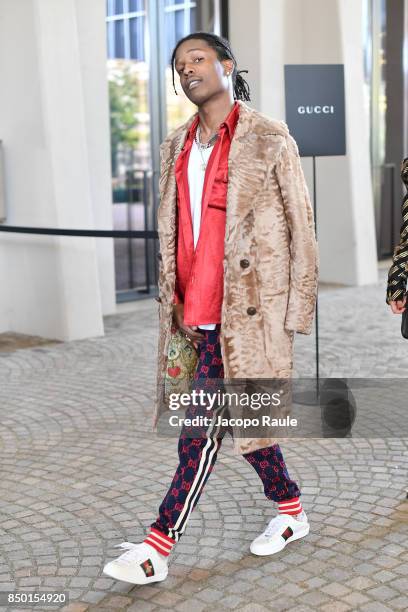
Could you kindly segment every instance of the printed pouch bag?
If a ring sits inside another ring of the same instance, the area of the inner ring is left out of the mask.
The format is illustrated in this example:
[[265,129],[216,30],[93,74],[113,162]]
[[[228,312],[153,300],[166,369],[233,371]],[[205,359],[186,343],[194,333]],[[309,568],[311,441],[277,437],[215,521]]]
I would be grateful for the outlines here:
[[180,394],[189,392],[191,383],[194,377],[198,361],[198,353],[192,342],[188,340],[180,329],[172,326],[171,331],[172,335],[169,344],[167,365],[164,384],[165,398],[167,402],[171,393],[175,393]]

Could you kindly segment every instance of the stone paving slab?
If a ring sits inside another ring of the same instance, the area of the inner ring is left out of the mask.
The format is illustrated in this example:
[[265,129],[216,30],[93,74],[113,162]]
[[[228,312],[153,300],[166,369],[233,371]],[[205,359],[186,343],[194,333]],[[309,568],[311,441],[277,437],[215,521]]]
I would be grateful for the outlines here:
[[[311,534],[272,557],[255,557],[249,553],[249,544],[276,512],[264,497],[256,474],[242,458],[233,455],[231,440],[225,439],[215,468],[185,533],[172,555],[169,578],[163,583],[141,587],[116,582],[100,573],[105,562],[118,554],[114,546],[124,540],[139,541],[156,515],[157,508],[177,465],[176,441],[151,434],[151,398],[154,392],[154,358],[157,340],[157,303],[148,299],[137,304],[134,311],[105,318],[106,335],[101,338],[25,348],[0,354],[0,446],[2,474],[0,496],[0,589],[69,590],[71,601],[64,609],[73,612],[113,610],[240,610],[251,612],[267,610],[376,611],[408,609],[408,502],[406,498],[408,454],[408,439],[400,438],[297,439],[282,445],[291,475],[302,484],[302,501],[311,522]],[[319,301],[321,370],[323,376],[395,376],[408,373],[408,346],[399,334],[399,319],[390,315],[384,301],[384,271],[378,284],[362,288],[322,288]],[[297,336],[294,367],[298,376],[313,375],[314,337]]]

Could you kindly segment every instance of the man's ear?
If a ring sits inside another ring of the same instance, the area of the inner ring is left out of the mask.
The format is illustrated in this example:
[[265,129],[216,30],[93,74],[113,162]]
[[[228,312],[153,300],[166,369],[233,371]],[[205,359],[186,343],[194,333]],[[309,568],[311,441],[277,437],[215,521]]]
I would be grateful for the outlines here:
[[234,62],[231,60],[223,60],[222,62],[224,67],[225,73],[230,73],[230,75],[232,74],[234,67]]

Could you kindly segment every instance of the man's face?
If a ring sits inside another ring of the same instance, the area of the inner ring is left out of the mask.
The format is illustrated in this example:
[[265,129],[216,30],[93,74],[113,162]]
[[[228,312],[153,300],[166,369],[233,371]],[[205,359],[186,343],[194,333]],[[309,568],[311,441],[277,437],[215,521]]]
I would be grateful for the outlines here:
[[232,60],[226,60],[222,63],[219,61],[215,50],[209,46],[204,40],[194,39],[190,39],[181,44],[177,50],[175,60],[175,70],[179,75],[182,88],[187,97],[195,104],[199,106],[212,97],[217,94],[222,93],[228,90],[228,79],[225,75],[226,72],[232,72],[233,66]]

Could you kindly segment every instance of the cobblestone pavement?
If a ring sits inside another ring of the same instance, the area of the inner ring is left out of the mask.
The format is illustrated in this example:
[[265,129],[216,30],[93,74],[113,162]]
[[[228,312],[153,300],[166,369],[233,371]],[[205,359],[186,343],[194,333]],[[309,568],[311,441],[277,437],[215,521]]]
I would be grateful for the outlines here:
[[[23,589],[68,590],[72,602],[64,609],[74,612],[90,610],[174,610],[178,611],[237,610],[247,611],[280,610],[343,612],[349,610],[380,612],[408,609],[408,504],[406,500],[408,439],[306,439],[289,441],[283,448],[291,475],[303,485],[302,501],[311,521],[311,535],[272,557],[255,557],[249,553],[249,545],[275,512],[263,495],[257,475],[241,457],[234,456],[230,439],[225,440],[220,457],[185,534],[172,556],[169,578],[163,583],[136,588],[101,575],[103,564],[118,554],[115,543],[140,540],[153,519],[176,465],[176,441],[157,437],[150,432],[157,332],[157,303],[148,299],[137,304],[135,311],[106,318],[106,337],[0,353],[1,444],[0,539],[0,590]],[[327,376],[404,376],[408,369],[408,344],[399,336],[399,318],[390,315],[384,301],[384,271],[379,285],[360,288],[322,288],[319,298],[321,370]],[[296,373],[300,376],[313,374],[314,338],[298,336],[296,346]]]

